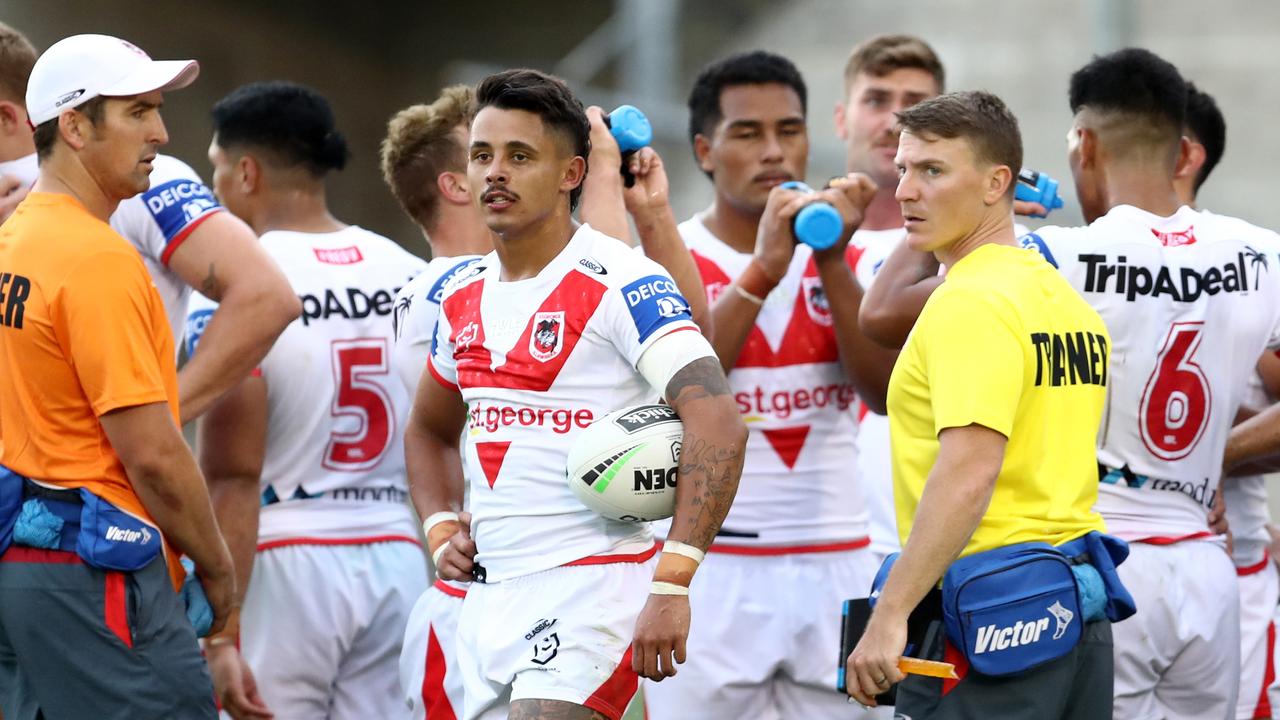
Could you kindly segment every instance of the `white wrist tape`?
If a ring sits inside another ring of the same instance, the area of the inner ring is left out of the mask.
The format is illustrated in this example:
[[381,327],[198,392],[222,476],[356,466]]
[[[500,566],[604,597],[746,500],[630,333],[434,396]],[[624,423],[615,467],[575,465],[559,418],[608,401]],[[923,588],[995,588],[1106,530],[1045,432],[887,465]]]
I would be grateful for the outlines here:
[[679,596],[689,596],[689,588],[678,584],[660,581],[652,581],[650,594],[656,595]]
[[432,560],[433,566],[437,568],[439,567],[440,559],[447,547],[451,544],[450,541],[444,541],[432,554]]
[[460,518],[458,512],[446,511],[440,511],[432,514],[424,520],[422,525],[424,536],[429,537],[431,529],[435,526],[443,522],[459,522]]
[[664,542],[662,549],[662,553],[670,553],[683,556],[692,560],[696,563],[700,565],[705,558],[705,552],[693,546],[681,542],[668,540]]

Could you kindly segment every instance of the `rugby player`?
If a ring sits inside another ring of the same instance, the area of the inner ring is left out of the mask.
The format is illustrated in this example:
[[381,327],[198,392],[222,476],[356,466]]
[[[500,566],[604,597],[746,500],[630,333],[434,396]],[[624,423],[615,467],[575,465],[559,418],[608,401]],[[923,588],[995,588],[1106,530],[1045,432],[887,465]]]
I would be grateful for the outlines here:
[[[900,206],[894,197],[898,179],[894,158],[898,143],[897,112],[945,91],[945,70],[933,49],[920,38],[904,35],[878,35],[853,48],[844,68],[843,99],[835,108],[835,132],[846,148],[846,172],[862,172],[874,180],[878,189],[866,208],[865,218],[849,242],[856,255],[855,276],[864,290],[870,289],[881,266],[905,235]],[[870,411],[865,402],[858,402],[857,460],[859,477],[868,512],[871,549],[877,567],[883,558],[900,549],[892,491],[888,418],[883,414]]]
[[[397,665],[410,609],[427,587],[426,566],[407,498],[402,441],[410,397],[392,370],[392,314],[396,292],[425,264],[386,238],[337,220],[328,209],[325,178],[344,167],[349,152],[326,100],[310,88],[284,82],[243,85],[213,107],[214,138],[210,146],[214,190],[227,208],[260,234],[263,249],[280,265],[301,301],[304,315],[287,328],[251,377],[219,401],[199,423],[199,453],[244,594],[244,606],[225,631],[206,642],[210,666],[223,707],[243,718],[274,712],[281,717],[394,718],[410,715],[398,692]],[[192,300],[189,325],[197,328],[214,303],[200,295]],[[203,339],[195,332],[187,338],[193,358],[204,352]]]
[[204,480],[180,432],[175,351],[163,304],[135,249],[106,224],[119,202],[147,189],[157,150],[169,140],[159,110],[164,92],[188,86],[199,72],[196,61],[153,61],[133,44],[104,35],[77,35],[53,44],[34,64],[26,92],[40,172],[32,191],[0,229],[0,281],[5,296],[0,341],[0,534],[0,706],[8,717],[215,718],[212,690],[192,625],[177,592],[185,574],[176,553],[189,555],[212,610],[214,632],[226,622],[236,594],[232,561],[214,518]]
[[[207,409],[214,400],[251,372],[289,322],[298,316],[301,306],[282,273],[259,247],[253,233],[243,222],[224,211],[191,167],[173,157],[161,154],[156,157],[147,190],[120,202],[110,221],[113,228],[137,248],[162,298],[175,342],[183,337],[187,303],[193,288],[221,302],[217,314],[202,321],[207,327],[197,329],[207,338],[205,355],[185,364],[179,372],[181,422],[186,424]],[[0,25],[0,126],[8,129],[9,118],[21,115],[25,126],[26,107],[13,97],[20,82],[24,86],[36,53],[25,37],[11,27]],[[0,149],[0,172],[19,178],[23,187],[29,187],[37,175],[36,156],[30,133],[18,129],[5,133]]]
[[[474,262],[493,249],[493,239],[470,192],[466,174],[469,126],[474,114],[474,90],[468,86],[458,85],[446,88],[432,103],[414,105],[397,112],[391,119],[381,146],[381,165],[384,179],[403,209],[423,231],[433,255],[425,270],[398,291],[393,315],[395,340],[390,361],[410,398],[415,395],[429,356],[444,287]],[[461,676],[456,663],[453,638],[468,583],[437,578],[415,604],[406,625],[399,665],[400,689],[414,719],[458,716],[463,708]],[[410,498],[415,498],[421,485],[409,485]],[[424,533],[429,534],[430,524],[424,524]]]
[[846,700],[835,692],[836,668],[819,649],[839,647],[839,610],[845,598],[866,596],[876,566],[868,547],[866,511],[854,472],[856,466],[854,400],[860,394],[870,406],[881,410],[892,356],[863,337],[856,327],[861,291],[850,270],[858,255],[842,243],[821,252],[797,243],[790,229],[793,216],[809,201],[824,200],[840,210],[848,239],[875,189],[867,177],[852,174],[844,186],[809,196],[776,186],[805,176],[808,151],[805,83],[791,61],[767,52],[752,52],[723,59],[703,68],[689,97],[689,134],[697,161],[716,188],[712,207],[681,224],[680,231],[698,264],[712,309],[714,344],[749,430],[748,461],[739,493],[694,588],[690,662],[676,681],[646,687],[646,705],[656,718],[819,717],[848,712]]
[[[470,482],[470,514],[444,520],[429,541],[440,577],[473,580],[460,617],[456,647],[464,683],[465,719],[619,718],[635,692],[638,673],[654,680],[671,676],[686,656],[689,584],[731,501],[741,469],[745,432],[712,349],[697,329],[669,274],[617,241],[571,219],[587,169],[589,120],[567,86],[555,78],[530,70],[511,70],[480,82],[469,148],[468,179],[486,223],[495,234],[495,249],[445,290],[429,370],[435,381],[421,382],[406,436],[410,478],[432,492],[431,515],[461,510],[459,438],[467,427],[460,455]],[[674,521],[655,571],[651,560],[657,550],[647,526],[606,520],[581,506],[565,483],[565,458],[575,435],[595,417],[651,398],[657,387],[685,422]]]
[[[1223,478],[1221,495],[1225,503],[1226,520],[1231,532],[1231,554],[1239,581],[1241,661],[1240,681],[1235,720],[1271,719],[1272,714],[1267,688],[1275,677],[1274,638],[1276,609],[1280,599],[1280,576],[1266,554],[1270,536],[1266,527],[1269,517],[1266,482],[1262,473]],[[1195,208],[1198,191],[1222,158],[1225,149],[1226,129],[1225,120],[1213,97],[1189,82],[1183,159],[1175,173],[1174,185],[1183,204]],[[1267,352],[1259,359],[1258,371],[1249,375],[1241,404],[1240,414],[1254,415],[1273,403],[1261,373],[1267,371],[1274,377],[1280,362],[1273,353]]]

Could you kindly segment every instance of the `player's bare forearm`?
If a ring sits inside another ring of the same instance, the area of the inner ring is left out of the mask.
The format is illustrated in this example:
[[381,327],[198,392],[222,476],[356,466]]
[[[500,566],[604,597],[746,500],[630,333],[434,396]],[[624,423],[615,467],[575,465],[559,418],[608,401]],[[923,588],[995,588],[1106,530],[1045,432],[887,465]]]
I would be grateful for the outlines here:
[[300,300],[274,261],[262,250],[250,229],[228,213],[217,213],[200,224],[170,258],[170,267],[195,290],[218,302],[219,306],[201,336],[200,350],[179,373],[180,414],[184,424],[201,415],[221,396],[252,371],[265,356],[281,333],[302,311]]
[[888,386],[897,353],[882,346],[865,335],[860,327],[858,313],[865,296],[844,259],[842,247],[839,253],[815,253],[816,264],[827,297],[842,365],[847,376],[861,398],[873,412],[884,414]]
[[874,613],[905,619],[930,589],[934,587],[971,538],[988,508],[1003,459],[1006,440],[1000,433],[978,425],[945,429],[939,436],[940,445],[938,455],[924,487],[908,539],[883,588]]
[[260,481],[265,458],[268,417],[267,386],[262,378],[252,377],[246,379],[219,399],[199,421],[197,428],[197,459],[208,484],[216,518],[230,552],[235,568],[238,599],[243,600],[250,580],[256,551],[261,501]]
[[466,406],[458,392],[442,387],[428,370],[424,369],[407,424],[405,436],[405,450],[408,485],[411,499],[420,517],[425,518],[436,512],[461,510],[464,497],[464,478],[459,449],[459,441],[466,421]]
[[621,165],[621,154],[616,141],[603,121],[603,110],[595,105],[586,109],[590,125],[591,150],[588,159],[589,172],[583,182],[580,217],[584,223],[605,234],[631,244],[627,212],[623,198],[624,184],[620,171]]
[[676,508],[668,538],[705,550],[713,541],[734,499],[742,471],[747,432],[722,369],[714,359],[707,357],[692,362],[676,373],[668,384],[666,398],[685,424],[676,485]]
[[944,279],[939,274],[940,265],[934,255],[911,250],[904,241],[890,255],[877,274],[876,280],[863,298],[859,314],[859,323],[864,334],[884,347],[898,349],[902,347],[929,297]]
[[713,339],[714,324],[711,318],[701,275],[691,254],[681,238],[674,214],[669,204],[663,202],[660,206],[643,212],[638,211],[633,215],[641,245],[646,256],[663,266],[676,282],[677,287],[688,303],[693,320],[709,340]]
[[117,410],[99,418],[111,444],[120,458],[135,492],[170,544],[193,559],[202,571],[230,579],[233,571],[230,555],[216,523],[205,482],[191,452],[173,420],[167,403],[153,403]]
[[1280,453],[1280,403],[1274,405],[1235,426],[1231,431],[1224,453],[1223,468],[1234,475],[1243,474],[1237,470],[1245,465],[1267,465],[1266,460]]

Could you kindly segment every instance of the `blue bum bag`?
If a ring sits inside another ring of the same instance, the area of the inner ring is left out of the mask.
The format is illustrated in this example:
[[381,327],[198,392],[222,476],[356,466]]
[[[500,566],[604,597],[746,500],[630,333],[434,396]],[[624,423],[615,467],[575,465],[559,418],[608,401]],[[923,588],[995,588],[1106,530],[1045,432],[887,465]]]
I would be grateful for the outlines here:
[[[954,561],[942,579],[943,625],[952,645],[962,650],[972,669],[988,676],[1014,676],[1068,654],[1083,636],[1083,623],[1107,618],[1116,623],[1136,611],[1132,598],[1121,583],[1114,567],[1127,558],[1128,546],[1122,540],[1094,532],[1057,548],[1041,542],[1022,543],[979,553]],[[888,557],[874,580],[871,600],[874,605],[897,554]]]
[[131,572],[145,567],[159,555],[162,549],[161,533],[155,527],[125,512],[83,488],[76,490],[42,486],[0,466],[0,551],[6,550],[9,543],[15,542],[32,547],[75,552],[86,564],[99,569]]

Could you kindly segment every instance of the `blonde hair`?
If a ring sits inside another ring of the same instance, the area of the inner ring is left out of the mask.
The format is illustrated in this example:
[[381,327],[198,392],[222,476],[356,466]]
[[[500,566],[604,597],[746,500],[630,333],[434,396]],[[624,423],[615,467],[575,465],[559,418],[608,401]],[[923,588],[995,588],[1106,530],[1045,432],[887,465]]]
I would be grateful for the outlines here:
[[455,85],[444,89],[439,98],[429,104],[417,104],[397,112],[388,123],[387,134],[381,145],[381,166],[384,180],[407,214],[425,228],[430,229],[438,220],[439,197],[436,188],[436,180],[440,173],[463,171],[466,166],[466,146],[458,143],[454,135],[456,127],[469,125],[475,113],[475,93],[469,86]]

